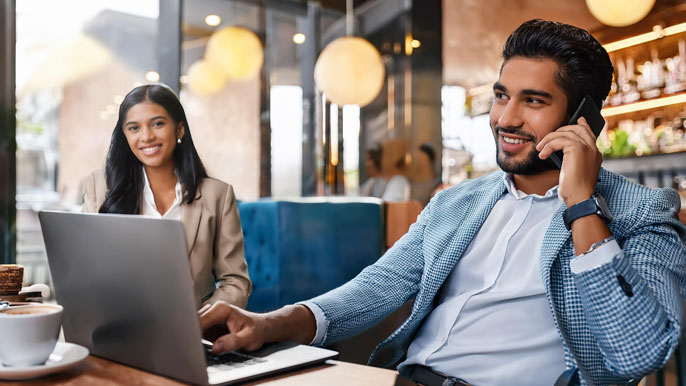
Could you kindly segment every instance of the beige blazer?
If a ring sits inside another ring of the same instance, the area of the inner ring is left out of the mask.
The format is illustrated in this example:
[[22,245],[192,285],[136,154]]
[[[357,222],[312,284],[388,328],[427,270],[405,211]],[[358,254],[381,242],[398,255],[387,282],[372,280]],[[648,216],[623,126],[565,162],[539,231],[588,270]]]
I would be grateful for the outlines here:
[[[191,204],[181,203],[181,216],[186,232],[191,271],[194,287],[194,293],[197,306],[222,300],[243,308],[247,305],[247,300],[252,288],[245,259],[243,235],[237,206],[232,186],[213,178],[206,178],[201,181],[196,193],[195,199]],[[93,173],[83,180],[84,200],[83,212],[97,213],[105,198],[107,190],[104,171],[100,170]],[[215,280],[220,281],[219,287],[215,287]]]

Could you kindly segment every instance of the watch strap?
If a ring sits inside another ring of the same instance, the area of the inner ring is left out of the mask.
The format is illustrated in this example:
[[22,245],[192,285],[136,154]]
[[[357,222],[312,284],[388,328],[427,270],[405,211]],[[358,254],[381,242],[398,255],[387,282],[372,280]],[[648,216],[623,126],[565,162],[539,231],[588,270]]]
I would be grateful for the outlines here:
[[570,231],[572,222],[582,217],[594,214],[600,215],[603,218],[601,210],[597,205],[595,194],[588,199],[580,202],[566,209],[563,213],[563,218],[566,228]]

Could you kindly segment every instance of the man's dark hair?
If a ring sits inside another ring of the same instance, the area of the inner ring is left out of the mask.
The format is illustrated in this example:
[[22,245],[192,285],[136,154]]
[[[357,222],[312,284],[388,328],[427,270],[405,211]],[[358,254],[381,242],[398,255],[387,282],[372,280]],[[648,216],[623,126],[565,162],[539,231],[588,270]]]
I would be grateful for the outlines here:
[[372,162],[372,163],[380,172],[381,168],[381,164],[382,152],[380,144],[376,144],[373,148],[367,149],[366,154]]
[[560,69],[555,78],[556,83],[565,93],[567,97],[567,119],[585,95],[590,95],[598,108],[602,107],[603,101],[608,95],[614,70],[608,53],[592,35],[583,29],[566,24],[538,19],[533,19],[522,24],[508,37],[502,52],[504,63],[514,57],[537,58],[546,58],[551,59],[557,63]]
[[434,149],[429,145],[429,144],[425,143],[419,147],[419,150],[425,153],[428,157],[432,165],[435,160],[436,156]]

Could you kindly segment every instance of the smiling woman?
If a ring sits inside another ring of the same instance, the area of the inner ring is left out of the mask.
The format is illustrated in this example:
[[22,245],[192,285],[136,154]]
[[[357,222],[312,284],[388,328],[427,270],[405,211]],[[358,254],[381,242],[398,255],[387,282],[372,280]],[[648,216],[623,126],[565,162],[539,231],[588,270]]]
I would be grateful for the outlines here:
[[[113,132],[104,172],[96,170],[84,182],[84,212],[138,214],[183,221],[186,231],[195,296],[198,306],[220,300],[245,308],[251,287],[244,255],[242,230],[232,186],[208,176],[195,148],[184,110],[175,94],[163,85],[145,85],[133,89],[124,99],[120,106],[118,120]],[[220,281],[219,287],[214,286],[216,281]]]

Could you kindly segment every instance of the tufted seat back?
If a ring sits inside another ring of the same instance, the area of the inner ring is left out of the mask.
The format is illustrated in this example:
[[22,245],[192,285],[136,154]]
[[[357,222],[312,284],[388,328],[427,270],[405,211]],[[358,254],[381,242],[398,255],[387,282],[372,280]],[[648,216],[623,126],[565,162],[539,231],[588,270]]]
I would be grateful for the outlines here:
[[272,310],[284,305],[308,299],[341,285],[355,276],[366,266],[376,261],[382,254],[384,241],[382,200],[366,198],[314,197],[291,200],[275,200],[267,199],[251,202],[239,202],[239,210],[244,235],[246,259],[253,288],[247,309],[260,312]]

